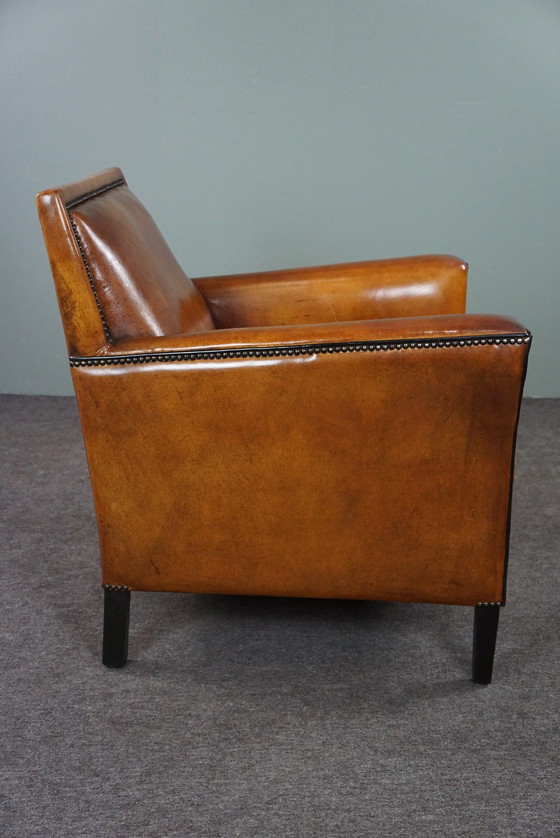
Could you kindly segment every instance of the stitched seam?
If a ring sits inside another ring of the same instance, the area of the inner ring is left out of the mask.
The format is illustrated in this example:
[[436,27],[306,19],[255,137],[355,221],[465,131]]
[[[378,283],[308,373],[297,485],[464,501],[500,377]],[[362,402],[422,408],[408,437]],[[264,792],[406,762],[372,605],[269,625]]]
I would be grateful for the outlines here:
[[269,347],[258,347],[247,349],[187,350],[106,356],[83,357],[71,356],[69,360],[72,367],[122,365],[187,361],[282,357],[323,354],[336,354],[341,353],[399,351],[414,349],[452,348],[469,346],[485,346],[527,344],[531,343],[531,336],[527,334],[521,335],[507,335],[467,336],[455,339],[409,339],[397,341],[330,343],[291,346]]
[[102,186],[94,190],[91,190],[73,199],[65,204],[67,210],[71,209],[114,188],[126,184],[123,177]]

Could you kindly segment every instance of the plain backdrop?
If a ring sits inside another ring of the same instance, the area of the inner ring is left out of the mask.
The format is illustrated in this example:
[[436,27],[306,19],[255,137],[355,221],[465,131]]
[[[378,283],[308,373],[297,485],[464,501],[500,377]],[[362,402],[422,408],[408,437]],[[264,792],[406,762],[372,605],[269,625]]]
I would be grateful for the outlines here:
[[558,315],[560,244],[560,2],[553,0],[79,0],[0,0],[0,112],[2,221],[0,229],[0,393],[71,394],[65,345],[34,204],[36,192],[116,164],[123,169],[131,187],[150,210],[186,271],[193,276],[435,252],[453,253],[470,261],[469,311],[510,314],[520,319],[535,335],[526,390],[529,396],[560,396]]

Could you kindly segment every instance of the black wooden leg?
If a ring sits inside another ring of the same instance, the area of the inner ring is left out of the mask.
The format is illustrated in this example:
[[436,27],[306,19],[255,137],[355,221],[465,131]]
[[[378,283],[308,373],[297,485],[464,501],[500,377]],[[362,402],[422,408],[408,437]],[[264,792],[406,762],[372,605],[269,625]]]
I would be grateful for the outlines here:
[[102,661],[105,666],[115,668],[123,667],[127,660],[130,598],[130,590],[106,589],[104,593],[104,616]]
[[500,604],[490,603],[483,603],[475,607],[474,624],[472,678],[475,683],[486,684],[491,683],[500,608]]

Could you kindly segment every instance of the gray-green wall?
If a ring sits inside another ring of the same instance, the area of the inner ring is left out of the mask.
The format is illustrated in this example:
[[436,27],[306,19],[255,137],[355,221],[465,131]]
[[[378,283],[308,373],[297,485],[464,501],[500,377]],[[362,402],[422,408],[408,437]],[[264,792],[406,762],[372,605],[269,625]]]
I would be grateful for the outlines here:
[[314,264],[430,252],[451,252],[471,262],[469,310],[517,315],[535,334],[526,392],[533,396],[560,396],[558,317],[560,298],[560,2],[554,0],[98,0],[0,0],[0,111],[2,214],[0,234],[0,392],[70,394],[64,342],[34,206],[35,192],[115,164],[123,168],[132,188],[147,205],[190,275]]

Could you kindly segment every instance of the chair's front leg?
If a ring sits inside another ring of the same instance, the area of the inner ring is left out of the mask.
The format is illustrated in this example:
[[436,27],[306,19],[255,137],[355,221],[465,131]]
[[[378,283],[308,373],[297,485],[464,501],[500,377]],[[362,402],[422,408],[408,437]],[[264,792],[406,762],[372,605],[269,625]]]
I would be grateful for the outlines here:
[[102,661],[105,666],[113,668],[120,668],[126,663],[128,651],[128,632],[129,626],[130,592],[126,587],[116,586],[118,587],[106,587],[104,591],[104,616]]
[[496,603],[482,603],[475,606],[473,644],[472,679],[475,683],[486,684],[491,683],[498,625],[499,619],[500,605]]

